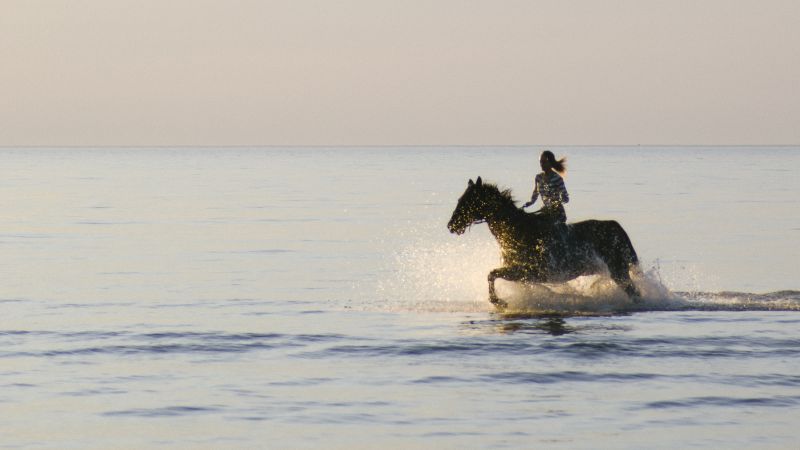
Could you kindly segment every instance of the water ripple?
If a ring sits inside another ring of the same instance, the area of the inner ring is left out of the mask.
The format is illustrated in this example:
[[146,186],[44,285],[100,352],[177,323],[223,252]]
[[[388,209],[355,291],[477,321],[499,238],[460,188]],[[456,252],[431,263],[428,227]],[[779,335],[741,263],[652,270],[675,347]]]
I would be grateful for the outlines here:
[[800,404],[800,396],[749,397],[745,398],[714,396],[704,396],[700,397],[693,397],[676,400],[672,400],[649,402],[643,405],[641,409],[695,408],[714,407],[779,407],[792,407]]
[[318,358],[342,356],[378,357],[385,356],[421,356],[445,354],[462,355],[476,355],[492,353],[513,355],[523,353],[531,349],[531,345],[517,342],[475,342],[467,341],[455,343],[449,342],[405,342],[401,341],[388,343],[384,342],[367,345],[341,345],[330,347],[324,350],[305,353],[304,357]]
[[146,409],[147,408],[112,411],[101,414],[104,416],[112,417],[127,416],[150,418],[168,417],[194,415],[200,414],[215,413],[223,409],[219,407],[182,406],[171,406],[169,407]]
[[[21,330],[0,331],[0,337],[6,336],[21,341],[44,339],[45,344],[53,344],[62,347],[70,343],[93,343],[89,345],[64,348],[48,348],[38,351],[0,351],[0,358],[19,357],[56,357],[88,355],[180,354],[239,353],[262,350],[301,347],[317,343],[335,342],[343,337],[341,335],[329,334],[306,334],[294,335],[274,333],[228,333],[206,332],[167,332],[143,333],[83,331],[78,332],[27,331]],[[30,347],[30,342],[26,342],[26,347]],[[98,346],[98,341],[105,342]],[[14,345],[22,345],[19,341]]]
[[522,384],[549,384],[565,382],[625,382],[649,380],[663,377],[662,375],[646,373],[592,373],[576,371],[564,371],[562,372],[536,373],[534,372],[510,372],[491,374],[480,378],[484,381],[500,381],[505,383]]

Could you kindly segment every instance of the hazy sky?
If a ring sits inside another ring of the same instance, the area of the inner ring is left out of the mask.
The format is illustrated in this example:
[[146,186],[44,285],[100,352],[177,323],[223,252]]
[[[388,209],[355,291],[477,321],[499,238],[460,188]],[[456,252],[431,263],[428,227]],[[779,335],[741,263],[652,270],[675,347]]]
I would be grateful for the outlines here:
[[572,144],[800,144],[800,1],[794,0],[481,0],[215,0],[0,0],[0,145],[171,145]]

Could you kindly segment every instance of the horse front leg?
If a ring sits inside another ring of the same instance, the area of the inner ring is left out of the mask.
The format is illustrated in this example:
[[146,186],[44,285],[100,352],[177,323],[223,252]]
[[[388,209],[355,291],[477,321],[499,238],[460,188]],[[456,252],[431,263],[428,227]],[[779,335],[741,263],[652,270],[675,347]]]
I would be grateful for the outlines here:
[[488,275],[489,289],[489,301],[499,309],[503,310],[503,309],[507,308],[508,304],[497,296],[495,288],[495,280],[501,278],[510,281],[520,281],[523,277],[523,272],[517,268],[511,267],[503,267],[492,270]]

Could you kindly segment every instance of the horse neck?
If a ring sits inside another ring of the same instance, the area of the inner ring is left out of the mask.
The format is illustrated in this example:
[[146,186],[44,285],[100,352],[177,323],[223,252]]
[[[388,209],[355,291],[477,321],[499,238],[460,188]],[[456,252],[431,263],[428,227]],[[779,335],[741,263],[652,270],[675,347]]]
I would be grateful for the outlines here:
[[491,205],[486,216],[486,221],[491,231],[495,237],[499,239],[503,236],[507,236],[516,229],[515,225],[525,214],[525,212],[516,207],[512,201],[504,199],[499,196],[488,203]]

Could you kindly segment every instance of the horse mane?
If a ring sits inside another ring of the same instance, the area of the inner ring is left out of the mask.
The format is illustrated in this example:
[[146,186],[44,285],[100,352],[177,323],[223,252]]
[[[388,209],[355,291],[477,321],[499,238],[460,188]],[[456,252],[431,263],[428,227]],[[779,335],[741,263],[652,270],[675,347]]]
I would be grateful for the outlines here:
[[484,182],[483,187],[489,195],[491,195],[497,199],[501,208],[513,213],[520,213],[528,218],[528,220],[533,220],[540,224],[545,223],[549,224],[551,220],[542,215],[537,212],[526,212],[517,206],[512,194],[511,189],[501,189],[494,183],[488,183]]
[[513,197],[511,189],[501,189],[494,183],[488,183],[484,182],[483,185],[484,189],[487,189],[495,193],[503,200],[517,209],[516,202]]

